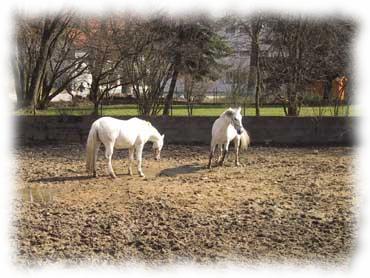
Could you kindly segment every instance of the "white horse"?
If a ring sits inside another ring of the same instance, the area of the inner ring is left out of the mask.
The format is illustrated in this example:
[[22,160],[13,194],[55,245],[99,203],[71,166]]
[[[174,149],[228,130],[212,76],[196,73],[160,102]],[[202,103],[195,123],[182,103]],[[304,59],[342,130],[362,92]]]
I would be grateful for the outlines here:
[[212,127],[212,136],[210,152],[208,167],[210,169],[215,150],[217,145],[219,145],[220,151],[220,155],[218,159],[219,166],[222,166],[228,150],[230,142],[233,141],[234,143],[236,156],[235,161],[235,165],[238,166],[240,165],[239,158],[239,149],[246,150],[250,142],[250,140],[247,131],[243,128],[242,121],[242,116],[240,113],[241,109],[240,107],[236,109],[230,108],[223,112],[219,117],[214,123]]
[[137,118],[132,118],[128,120],[121,120],[109,117],[102,117],[93,123],[90,130],[87,141],[87,156],[86,163],[87,171],[96,177],[96,163],[98,151],[101,143],[103,143],[105,147],[105,155],[108,160],[108,170],[110,175],[114,178],[117,178],[113,170],[111,161],[114,148],[121,149],[129,149],[129,160],[128,173],[132,175],[131,165],[134,158],[134,151],[136,151],[136,158],[138,161],[137,169],[140,176],[145,177],[141,167],[142,157],[142,153],[144,145],[147,141],[153,142],[153,147],[155,154],[155,159],[160,160],[160,153],[163,146],[164,135],[160,135],[156,128],[151,125],[151,123]]

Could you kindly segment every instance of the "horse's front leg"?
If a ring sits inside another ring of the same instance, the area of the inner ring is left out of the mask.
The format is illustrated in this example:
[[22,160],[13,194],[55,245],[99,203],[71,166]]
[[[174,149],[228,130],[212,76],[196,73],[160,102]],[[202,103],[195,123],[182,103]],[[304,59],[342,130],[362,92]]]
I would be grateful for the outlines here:
[[141,169],[142,163],[142,153],[144,145],[145,144],[142,144],[136,147],[136,155],[138,163],[137,167],[139,175],[142,177],[145,177],[144,173],[142,171],[142,167]]
[[223,152],[223,144],[219,144],[219,152],[220,150],[219,156],[217,160],[217,163],[220,163],[222,158]]
[[131,177],[133,173],[132,172],[131,166],[134,159],[134,152],[135,148],[133,147],[131,148],[129,148],[129,158],[128,173]]
[[113,156],[114,143],[109,143],[111,144],[108,144],[104,147],[106,148],[105,155],[108,160],[108,170],[111,177],[116,178],[116,176],[113,169],[112,164],[112,154]]
[[240,140],[237,136],[234,140],[235,154],[236,155],[235,160],[235,166],[240,166],[239,154],[240,152]]
[[220,166],[223,166],[224,161],[226,156],[228,152],[229,143],[228,141],[225,145],[224,150],[222,154],[221,161],[219,163]]

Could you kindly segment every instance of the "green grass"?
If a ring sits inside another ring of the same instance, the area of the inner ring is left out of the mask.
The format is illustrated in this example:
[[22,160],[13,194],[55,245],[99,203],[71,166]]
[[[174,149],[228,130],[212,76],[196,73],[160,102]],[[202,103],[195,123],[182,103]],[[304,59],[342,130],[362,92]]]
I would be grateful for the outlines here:
[[[46,110],[36,112],[37,115],[53,116],[64,115],[88,115],[92,113],[92,106],[88,106],[84,107],[77,107],[59,108],[51,107]],[[137,109],[135,104],[129,104],[125,105],[117,105],[103,106],[103,116],[138,116]],[[229,106],[222,105],[196,105],[193,110],[193,116],[218,116]],[[302,107],[300,114],[300,116],[334,116],[334,107],[322,107],[321,109],[317,107]],[[261,107],[260,112],[260,116],[285,116],[284,112],[282,107]],[[177,105],[173,107],[172,116],[187,116],[187,110],[185,105]],[[23,110],[19,110],[14,113],[17,115],[33,115],[32,111]],[[339,116],[347,116],[347,106],[339,107]],[[249,106],[246,110],[246,116],[255,116],[255,109]],[[356,107],[350,105],[349,114],[351,116],[356,116],[357,114]],[[100,115],[100,108],[99,113]]]

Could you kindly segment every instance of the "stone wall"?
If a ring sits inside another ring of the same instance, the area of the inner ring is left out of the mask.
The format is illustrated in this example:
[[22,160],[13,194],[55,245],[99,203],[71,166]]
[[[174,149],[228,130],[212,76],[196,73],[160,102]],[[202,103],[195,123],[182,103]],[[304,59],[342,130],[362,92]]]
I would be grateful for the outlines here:
[[[357,118],[351,117],[243,117],[243,124],[250,135],[252,144],[259,145],[351,145],[354,143],[354,131]],[[78,143],[85,144],[90,126],[96,118],[88,116],[16,116],[15,124],[16,128],[15,139],[18,144],[25,144],[29,145],[38,144]],[[166,134],[166,142],[172,144],[209,144],[211,137],[211,130],[212,124],[217,117],[158,117],[146,118],[142,118],[148,120],[161,132]],[[128,117],[118,117],[121,119],[128,119]]]

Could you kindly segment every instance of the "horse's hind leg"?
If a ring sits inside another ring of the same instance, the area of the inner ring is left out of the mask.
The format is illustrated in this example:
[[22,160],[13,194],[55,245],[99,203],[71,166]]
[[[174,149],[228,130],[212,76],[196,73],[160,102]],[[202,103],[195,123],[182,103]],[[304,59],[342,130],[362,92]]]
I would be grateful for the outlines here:
[[116,178],[116,176],[113,169],[112,164],[112,158],[114,146],[114,143],[109,143],[105,145],[105,155],[108,160],[108,170],[110,175],[114,178]]
[[96,165],[98,156],[98,152],[100,147],[100,142],[97,142],[96,147],[95,145],[94,156],[95,161],[94,159],[93,174],[94,175],[92,176],[97,177],[96,170]]
[[216,146],[217,145],[212,142],[211,143],[211,146],[209,158],[208,169],[211,169],[212,165],[211,166],[212,162],[212,158],[213,158]]
[[237,136],[234,140],[235,154],[236,155],[235,160],[235,166],[240,166],[239,156],[240,150],[240,140]]
[[132,176],[133,172],[132,174],[132,170],[131,168],[132,162],[134,159],[134,152],[135,148],[133,147],[131,148],[129,148],[129,163],[128,170],[128,174]]

